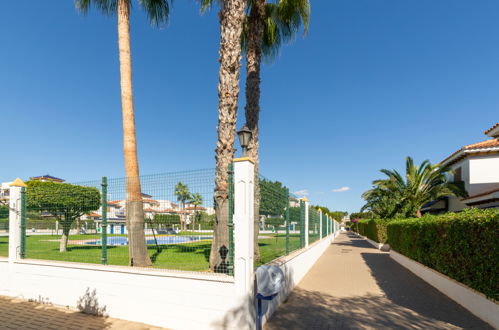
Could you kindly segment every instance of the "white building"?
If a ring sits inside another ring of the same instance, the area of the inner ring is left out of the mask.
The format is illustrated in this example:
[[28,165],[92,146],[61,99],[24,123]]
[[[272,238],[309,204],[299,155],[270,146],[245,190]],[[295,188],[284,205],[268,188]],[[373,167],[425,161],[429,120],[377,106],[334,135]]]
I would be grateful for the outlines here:
[[[144,198],[143,201],[144,213],[145,219],[152,220],[156,214],[180,215],[181,221],[185,221],[187,225],[191,224],[192,218],[196,212],[205,212],[210,215],[215,213],[214,208],[186,204],[184,210],[178,204],[168,200],[157,200],[150,198]],[[107,220],[108,224],[107,231],[110,234],[127,234],[126,221],[126,200],[107,201]],[[102,219],[102,208],[81,217],[82,220],[94,220],[96,223],[97,231],[100,232]],[[145,226],[148,227],[148,224],[146,220]]]
[[10,195],[10,186],[11,182],[5,182],[0,184],[0,205],[3,204],[7,204],[9,203]]
[[441,162],[441,165],[450,167],[454,172],[451,179],[455,182],[461,182],[468,193],[468,198],[463,198],[451,197],[435,202],[431,203],[422,209],[423,212],[438,213],[448,211],[456,212],[466,208],[474,207],[479,208],[499,208],[499,122],[483,133],[490,137],[490,139],[465,146],[455,152]]

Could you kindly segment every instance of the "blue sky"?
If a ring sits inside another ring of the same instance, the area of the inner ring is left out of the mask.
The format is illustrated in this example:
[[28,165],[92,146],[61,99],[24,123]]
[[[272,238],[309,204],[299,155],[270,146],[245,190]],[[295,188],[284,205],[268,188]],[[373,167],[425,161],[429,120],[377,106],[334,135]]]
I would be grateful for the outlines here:
[[[266,177],[282,181],[293,191],[306,191],[310,200],[334,209],[357,211],[362,205],[361,195],[379,175],[379,168],[402,168],[405,156],[411,155],[419,162],[427,158],[436,163],[463,145],[486,139],[482,132],[499,120],[499,2],[495,0],[312,0],[312,14],[309,35],[283,48],[280,56],[262,70],[261,169]],[[10,1],[3,3],[0,13],[0,107],[3,144],[0,169],[0,182],[48,173],[74,181],[123,176],[123,170],[116,18],[104,16],[93,9],[87,16],[76,13],[73,1]],[[170,24],[164,29],[151,28],[138,5],[133,11],[131,30],[134,89],[140,169],[145,174],[213,167],[216,138],[219,28],[216,11],[200,16],[194,0],[176,0],[172,9]],[[240,113],[244,106],[244,78],[243,74]],[[240,114],[238,128],[245,119]]]

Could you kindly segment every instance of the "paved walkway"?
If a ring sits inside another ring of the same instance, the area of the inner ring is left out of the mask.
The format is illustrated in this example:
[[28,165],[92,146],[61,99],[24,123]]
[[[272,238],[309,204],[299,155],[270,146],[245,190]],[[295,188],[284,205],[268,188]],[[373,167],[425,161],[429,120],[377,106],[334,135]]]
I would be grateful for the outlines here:
[[287,300],[274,315],[266,326],[266,330],[287,329],[410,329],[493,329],[474,316],[466,310],[389,258],[389,254],[377,250],[364,240],[349,234],[341,234],[326,251],[296,288]]
[[0,296],[0,329],[45,330],[149,330],[159,330],[163,328],[149,326],[145,324],[116,319],[111,318],[99,317],[83,314],[77,311],[27,301],[13,298]]

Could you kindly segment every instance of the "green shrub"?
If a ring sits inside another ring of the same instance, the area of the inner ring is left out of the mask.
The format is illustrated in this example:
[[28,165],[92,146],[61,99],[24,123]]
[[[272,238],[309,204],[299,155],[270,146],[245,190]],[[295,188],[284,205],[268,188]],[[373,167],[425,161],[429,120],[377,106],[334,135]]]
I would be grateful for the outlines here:
[[179,215],[163,214],[155,214],[153,219],[153,223],[156,224],[168,225],[179,224],[181,223]]
[[384,219],[371,219],[367,220],[359,220],[359,233],[364,236],[376,242],[381,243],[385,243],[387,240],[387,234],[386,229],[388,224],[390,220]]
[[437,216],[428,215],[421,218],[416,218],[390,221],[387,226],[388,241],[392,249],[458,281],[492,298],[499,299],[499,210],[466,210],[461,213],[449,213]]
[[5,205],[0,205],[0,219],[8,219],[9,217],[9,207]]
[[359,220],[357,226],[357,231],[360,235],[365,236],[366,236],[365,231],[366,233],[366,222],[369,220]]
[[9,228],[9,220],[7,219],[0,219],[0,230],[8,230]]

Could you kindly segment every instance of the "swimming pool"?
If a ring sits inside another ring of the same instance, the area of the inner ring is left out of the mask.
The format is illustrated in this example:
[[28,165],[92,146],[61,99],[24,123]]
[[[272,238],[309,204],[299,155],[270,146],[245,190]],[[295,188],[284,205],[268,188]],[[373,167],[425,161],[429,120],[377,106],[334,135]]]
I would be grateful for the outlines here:
[[[177,244],[193,242],[212,239],[212,236],[156,236],[157,244],[163,245],[166,244]],[[128,238],[123,236],[113,236],[107,238],[107,246],[119,246],[128,245]],[[88,245],[102,245],[101,238],[96,240],[83,242]],[[146,241],[148,245],[152,245],[156,244],[153,236],[146,236]]]

